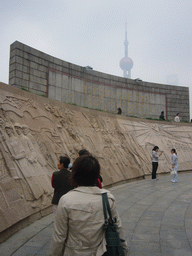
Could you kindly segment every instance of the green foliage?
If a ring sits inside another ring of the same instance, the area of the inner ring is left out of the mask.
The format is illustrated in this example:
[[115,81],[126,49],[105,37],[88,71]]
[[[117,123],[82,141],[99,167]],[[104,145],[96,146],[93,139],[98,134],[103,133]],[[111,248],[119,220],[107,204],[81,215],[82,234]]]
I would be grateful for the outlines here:
[[135,118],[139,118],[135,115],[126,115],[126,116]]
[[187,123],[191,123],[188,121],[184,120],[180,122]]
[[158,119],[149,117],[144,118],[148,120],[162,121],[171,122],[171,121],[167,119],[167,120]]
[[162,119],[157,119],[149,117],[144,118],[150,120],[163,121]]
[[30,91],[25,88],[25,87],[21,87],[21,91],[22,90],[29,92]]
[[44,94],[36,94],[39,96],[46,97],[46,98],[48,97]]

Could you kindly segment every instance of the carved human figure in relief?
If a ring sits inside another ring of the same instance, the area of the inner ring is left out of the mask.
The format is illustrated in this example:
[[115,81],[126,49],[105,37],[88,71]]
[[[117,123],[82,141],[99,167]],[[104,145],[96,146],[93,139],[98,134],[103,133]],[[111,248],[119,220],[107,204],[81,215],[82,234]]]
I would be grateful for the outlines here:
[[29,169],[27,163],[27,161],[17,162],[20,160],[25,159],[26,156],[25,151],[21,142],[17,136],[15,136],[14,131],[12,126],[8,124],[6,124],[5,129],[8,136],[8,139],[6,139],[6,143],[11,155],[13,160],[16,161],[18,167],[21,169],[21,166],[24,167],[24,170],[19,170],[21,171],[20,174],[20,178],[24,177],[22,176],[28,177],[30,176]]
[[5,170],[6,170],[6,166],[5,163],[4,158],[1,151],[0,152],[0,177],[6,176],[7,174]]
[[5,123],[5,121],[0,116],[0,148],[1,154],[2,156],[0,165],[1,164],[3,166],[1,170],[5,170],[4,171],[2,174],[7,176],[8,175],[9,175],[15,179],[19,179],[18,174],[13,162],[10,156],[9,151],[5,142],[6,140]]
[[[55,170],[56,166],[55,164],[54,151],[53,153],[52,148],[46,137],[43,132],[40,132],[35,134],[35,140],[38,141],[38,144],[40,152],[44,158],[46,162],[46,163],[51,169]],[[51,174],[52,176],[52,172],[53,172],[52,170]],[[39,150],[35,151],[38,152],[38,151]]]
[[58,161],[58,157],[62,154],[63,154],[64,150],[61,140],[55,129],[51,128],[42,128],[40,132],[41,137],[40,135],[36,136],[39,138],[38,142],[40,142],[42,151],[44,155],[44,157],[46,153],[46,157],[47,163],[48,161],[50,165],[54,166],[55,169],[56,167],[55,163]]
[[17,133],[18,134],[21,141],[25,150],[26,155],[26,159],[28,160],[30,168],[31,173],[37,185],[41,187],[46,195],[47,196],[51,194],[53,190],[52,189],[50,185],[50,180],[48,177],[47,173],[45,172],[44,171],[42,167],[39,163],[35,149],[32,144],[31,139],[27,136],[28,130],[26,125],[23,127],[17,123],[14,126]]
[[5,129],[8,136],[8,139],[6,139],[6,144],[10,154],[14,162],[17,167],[18,171],[18,175],[21,180],[22,180],[21,184],[24,190],[24,192],[26,200],[31,201],[32,201],[39,198],[41,195],[41,193],[37,193],[33,194],[33,189],[32,189],[30,180],[27,179],[30,177],[29,168],[27,161],[25,158],[25,152],[21,142],[17,136],[15,136],[14,131],[12,126],[8,124],[6,124]]
[[[24,190],[24,194],[27,201],[33,201],[37,200],[39,201],[39,205],[45,201],[44,196],[47,192],[44,188],[44,180],[39,177],[34,175],[34,171],[32,161],[28,156],[27,157],[28,152],[26,153],[24,152],[29,150],[25,149],[22,143],[22,140],[14,134],[14,130],[12,126],[8,124],[5,127],[6,133],[7,131],[8,138],[6,141],[7,146],[12,157],[19,171],[19,176],[22,181],[22,186]],[[16,125],[18,135],[21,136],[22,130],[21,132],[21,127]],[[34,207],[37,207],[37,204],[33,204]],[[36,169],[37,173],[40,171]]]
[[47,163],[41,152],[41,151],[37,142],[33,136],[29,131],[29,129],[27,125],[22,125],[22,130],[23,134],[27,139],[29,142],[30,145],[32,143],[31,149],[32,147],[32,152],[33,158],[34,158],[43,166],[47,166]]
[[25,150],[25,156],[29,163],[32,164],[36,162],[37,162],[36,155],[34,148],[31,141],[23,132],[22,127],[18,124],[16,123],[14,126],[15,129],[20,138],[22,143]]

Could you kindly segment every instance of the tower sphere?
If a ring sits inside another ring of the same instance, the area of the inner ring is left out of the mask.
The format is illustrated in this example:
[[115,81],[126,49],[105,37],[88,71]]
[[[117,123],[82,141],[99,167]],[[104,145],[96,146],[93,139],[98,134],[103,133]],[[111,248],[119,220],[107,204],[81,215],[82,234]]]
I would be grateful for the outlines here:
[[125,58],[122,58],[120,62],[120,66],[122,70],[131,70],[132,66],[133,68],[133,63],[132,59],[128,57],[123,57]]

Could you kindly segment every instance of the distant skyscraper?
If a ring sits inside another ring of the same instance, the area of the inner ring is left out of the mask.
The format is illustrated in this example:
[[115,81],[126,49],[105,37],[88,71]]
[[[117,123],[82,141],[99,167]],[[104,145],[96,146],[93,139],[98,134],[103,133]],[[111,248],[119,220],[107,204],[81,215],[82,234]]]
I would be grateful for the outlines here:
[[120,66],[123,71],[123,76],[127,78],[131,78],[131,68],[133,67],[133,63],[132,59],[128,57],[128,48],[127,33],[127,22],[125,25],[125,39],[124,43],[125,51],[125,57],[121,59],[120,64]]

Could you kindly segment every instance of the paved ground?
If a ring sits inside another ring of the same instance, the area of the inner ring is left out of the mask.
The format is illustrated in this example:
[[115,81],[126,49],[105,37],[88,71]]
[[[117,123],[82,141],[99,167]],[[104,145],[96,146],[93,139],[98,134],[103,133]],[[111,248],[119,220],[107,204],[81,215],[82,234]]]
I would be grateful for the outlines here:
[[[116,199],[116,203],[121,217],[124,229],[130,249],[130,256],[185,256],[192,255],[192,173],[179,173],[178,183],[171,183],[171,175],[160,176],[158,181],[152,181],[148,179],[133,182],[111,188],[110,190],[114,195]],[[49,255],[50,240],[53,226],[53,214],[47,216],[18,232],[0,245],[0,256],[33,256],[38,255],[45,256]]]

